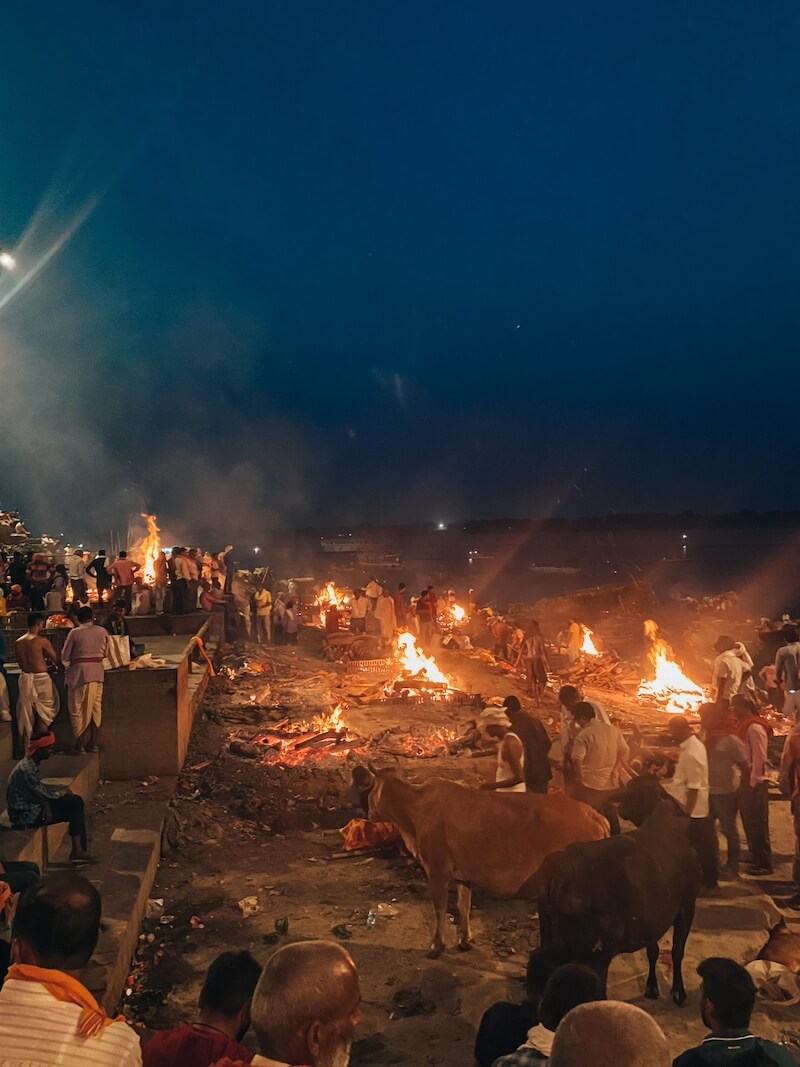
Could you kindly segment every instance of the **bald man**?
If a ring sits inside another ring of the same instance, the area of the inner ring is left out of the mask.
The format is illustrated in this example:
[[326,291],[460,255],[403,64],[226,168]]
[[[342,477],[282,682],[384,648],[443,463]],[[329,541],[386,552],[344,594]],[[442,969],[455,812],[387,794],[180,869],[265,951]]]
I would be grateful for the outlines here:
[[340,945],[325,941],[307,941],[288,945],[278,950],[266,964],[252,999],[251,1020],[260,1052],[252,1058],[252,1064],[273,1067],[301,1063],[309,1067],[347,1067],[355,1029],[361,1018],[358,974],[352,958]]
[[623,1002],[602,1001],[580,1005],[568,1013],[558,1026],[548,1063],[550,1067],[613,1067],[669,1067],[671,1058],[665,1036],[653,1019],[638,1007]]

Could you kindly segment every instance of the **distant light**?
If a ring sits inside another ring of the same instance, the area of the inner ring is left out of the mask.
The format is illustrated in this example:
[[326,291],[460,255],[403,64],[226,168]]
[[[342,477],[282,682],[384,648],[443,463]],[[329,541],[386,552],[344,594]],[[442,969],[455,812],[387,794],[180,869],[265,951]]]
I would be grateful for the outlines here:
[[258,554],[260,550],[261,549],[257,546],[255,546],[253,550],[255,554]]
[[9,253],[4,251],[0,253],[0,267],[5,270],[11,271],[15,269],[16,265],[16,259]]
[[447,528],[446,524],[444,522],[441,522],[437,523],[437,529],[440,530],[446,530]]
[[682,539],[686,540],[687,538],[687,534],[684,533],[682,536]]

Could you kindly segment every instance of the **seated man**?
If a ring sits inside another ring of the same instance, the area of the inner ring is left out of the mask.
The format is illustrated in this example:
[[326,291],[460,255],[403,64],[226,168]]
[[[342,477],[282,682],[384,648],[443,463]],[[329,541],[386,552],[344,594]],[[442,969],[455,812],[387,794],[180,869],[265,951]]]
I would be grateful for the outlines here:
[[674,1060],[673,1067],[713,1067],[717,1065],[747,1063],[760,1064],[766,1067],[796,1067],[796,1061],[787,1048],[770,1041],[755,1037],[749,1028],[756,995],[755,985],[746,969],[732,959],[712,957],[703,961],[696,969],[702,980],[700,1001],[701,1017],[710,1032],[701,1045],[688,1050]]
[[144,1067],[204,1067],[223,1056],[249,1063],[253,1055],[240,1043],[250,1026],[251,999],[263,969],[248,951],[228,951],[216,958],[209,968],[199,999],[199,1023],[187,1024],[156,1034],[146,1045],[143,1052]]
[[[347,1067],[355,1029],[360,1021],[360,995],[357,969],[349,954],[338,944],[320,940],[295,943],[282,947],[268,960],[254,993],[251,1012],[252,1022],[260,1052],[251,1061],[254,1066],[303,1065],[312,1067]],[[216,1066],[226,1065],[241,1063],[227,1058]]]
[[529,1032],[539,1021],[538,1008],[545,986],[552,973],[559,967],[570,961],[569,950],[563,946],[554,945],[537,948],[530,953],[525,977],[526,996],[522,1003],[498,1002],[490,1006],[482,1016],[475,1041],[474,1056],[478,1067],[489,1067],[499,1058],[513,1052],[524,1043]]
[[539,1023],[530,1029],[524,1043],[514,1052],[497,1060],[495,1067],[534,1067],[547,1061],[550,1055],[556,1031],[562,1019],[577,1005],[605,1000],[602,983],[597,972],[585,966],[576,964],[567,964],[556,969],[547,982],[538,1009]]
[[62,1065],[69,1067],[141,1067],[141,1054],[138,1036],[123,1020],[112,1021],[77,977],[95,951],[100,929],[101,903],[97,890],[85,879],[73,873],[51,874],[21,897],[14,919],[11,948],[12,965],[0,994],[0,1060],[5,1067],[21,1067],[32,1064]]
[[65,789],[44,786],[40,779],[40,764],[52,756],[56,737],[51,733],[33,735],[26,747],[27,754],[12,770],[9,776],[6,793],[7,808],[12,827],[17,831],[62,822],[68,823],[72,844],[70,860],[74,865],[84,865],[93,861],[88,852],[83,798]]

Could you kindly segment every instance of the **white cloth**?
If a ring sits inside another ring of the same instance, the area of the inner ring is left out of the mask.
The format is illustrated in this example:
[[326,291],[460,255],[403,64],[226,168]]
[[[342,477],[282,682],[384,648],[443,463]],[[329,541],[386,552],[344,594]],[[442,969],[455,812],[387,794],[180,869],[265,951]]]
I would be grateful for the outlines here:
[[555,1036],[555,1032],[548,1029],[540,1023],[529,1030],[527,1036],[526,1041],[520,1048],[532,1048],[536,1050],[546,1057],[551,1056],[553,1040]]
[[619,784],[616,768],[619,761],[628,758],[628,747],[620,732],[615,726],[602,722],[596,718],[577,733],[573,743],[572,760],[581,764],[582,782],[587,788],[606,791],[616,788]]
[[103,662],[104,671],[119,667],[126,666],[131,663],[130,646],[130,642],[128,636],[109,635],[106,657]]
[[5,983],[0,993],[0,1067],[140,1067],[142,1061],[139,1037],[126,1023],[117,1023],[105,1028],[99,1037],[82,1038],[77,1035],[77,1026],[81,1011],[79,1005],[57,1001],[40,983],[14,980]]
[[508,732],[498,748],[495,782],[506,780],[512,777],[515,773],[510,763],[503,758],[504,742],[510,738],[516,740],[520,748],[520,765],[523,776],[522,782],[510,787],[496,790],[499,792],[526,792],[526,784],[524,779],[525,769],[525,756],[524,747],[519,737],[512,732]]
[[90,682],[83,685],[68,688],[68,704],[74,737],[77,741],[93,721],[98,730],[102,723],[102,703],[104,684],[100,682]]
[[382,587],[373,579],[366,587],[365,592],[367,596],[372,599],[380,597],[382,592]]
[[390,641],[396,627],[396,611],[394,601],[390,596],[379,596],[374,612],[376,620],[380,623],[381,637],[384,641]]
[[60,708],[60,697],[48,672],[30,673],[24,672],[19,675],[19,690],[16,711],[18,731],[27,739],[33,734],[35,714],[48,726],[56,719]]
[[665,782],[663,787],[685,807],[689,790],[697,790],[698,794],[694,809],[691,814],[692,818],[705,818],[709,812],[709,780],[707,751],[704,744],[693,734],[679,746],[680,754],[672,782]]

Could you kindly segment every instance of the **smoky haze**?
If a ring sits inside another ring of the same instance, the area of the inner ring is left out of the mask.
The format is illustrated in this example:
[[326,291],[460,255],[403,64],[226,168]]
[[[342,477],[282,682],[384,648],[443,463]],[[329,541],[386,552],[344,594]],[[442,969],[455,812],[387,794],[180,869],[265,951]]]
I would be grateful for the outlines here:
[[487,4],[273,5],[189,3],[122,5],[89,0],[82,5],[18,5],[4,22],[4,82],[12,88],[1,108],[0,243],[18,254],[18,273],[0,277],[0,396],[4,425],[0,505],[21,508],[33,529],[91,539],[153,510],[174,539],[235,539],[236,530],[492,517],[793,508],[793,482],[765,445],[797,418],[795,389],[779,387],[780,368],[793,366],[800,332],[800,214],[799,11],[725,6],[722,36],[719,10],[582,3],[567,8],[514,2],[498,12]]

